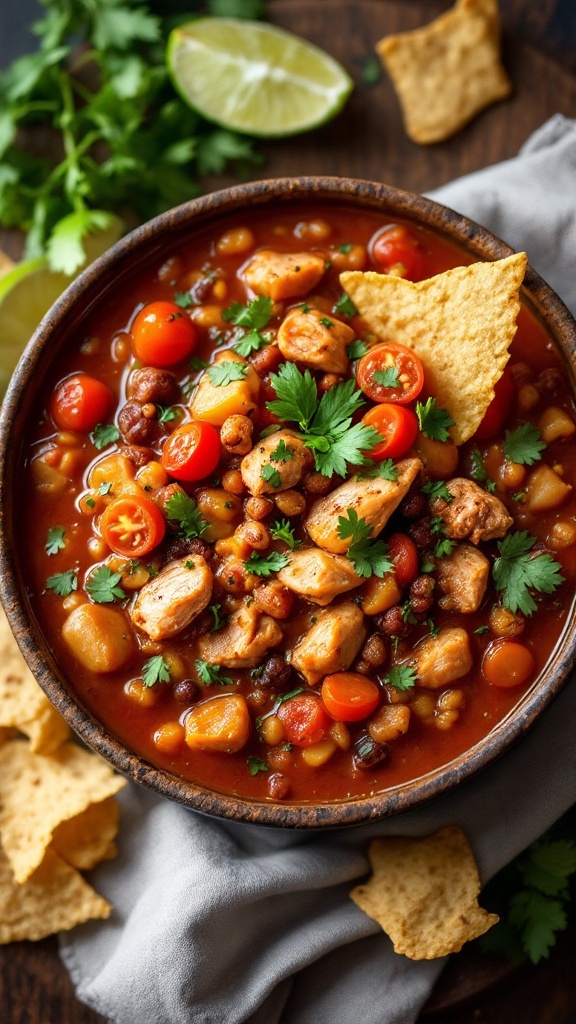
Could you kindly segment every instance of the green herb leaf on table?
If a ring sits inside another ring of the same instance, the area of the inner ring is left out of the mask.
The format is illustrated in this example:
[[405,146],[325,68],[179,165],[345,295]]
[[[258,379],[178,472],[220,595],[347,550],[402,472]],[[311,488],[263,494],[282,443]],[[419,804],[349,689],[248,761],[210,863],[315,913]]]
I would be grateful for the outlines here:
[[161,655],[155,655],[146,661],[142,667],[142,677],[144,685],[148,688],[152,687],[157,683],[167,683],[171,681],[169,665]]
[[505,439],[502,445],[503,451],[510,462],[531,466],[537,461],[541,460],[543,450],[547,447],[537,426],[529,421],[512,431],[506,431]]
[[425,403],[417,402],[415,409],[419,424],[420,429],[425,435],[431,439],[443,442],[449,440],[449,428],[455,425],[455,422],[446,410],[438,407],[436,400],[430,396]]
[[50,556],[57,554],[59,551],[64,549],[66,545],[64,538],[65,534],[65,528],[61,526],[56,526],[48,529],[45,547],[47,554]]
[[289,561],[289,557],[285,554],[275,551],[271,552],[267,555],[261,555],[254,551],[250,554],[250,558],[243,563],[248,572],[258,576],[269,577],[273,572],[277,572],[288,565]]
[[235,360],[218,362],[209,367],[206,371],[211,382],[215,387],[226,386],[235,381],[243,380],[249,369],[248,365]]
[[66,570],[60,573],[54,574],[47,578],[45,586],[59,596],[65,597],[77,590],[78,580],[76,571],[72,570]]
[[373,574],[381,578],[387,573],[393,571],[393,564],[388,556],[388,546],[382,541],[371,539],[372,528],[363,518],[359,518],[355,509],[349,508],[344,516],[338,517],[338,536],[342,539],[350,539],[350,544],[347,551],[347,556],[352,562],[355,570],[360,576],[368,578]]
[[503,605],[514,613],[518,611],[530,616],[538,607],[530,591],[552,594],[564,580],[561,571],[562,566],[546,553],[531,553],[537,539],[524,530],[507,535],[498,545],[499,555],[492,567],[492,576],[497,590],[501,592]]
[[107,566],[103,565],[93,571],[85,585],[87,591],[96,603],[110,603],[118,599],[122,599],[126,597],[125,592],[119,584],[122,576],[121,572],[114,572]]
[[212,664],[200,659],[196,659],[195,666],[200,682],[205,685],[210,685],[214,684],[223,685],[232,685],[234,680],[230,677],[221,672],[221,668],[219,664]]
[[168,500],[165,507],[168,518],[178,523],[179,529],[179,535],[188,539],[200,538],[209,525],[202,517],[201,513],[194,499],[183,492],[177,491]]

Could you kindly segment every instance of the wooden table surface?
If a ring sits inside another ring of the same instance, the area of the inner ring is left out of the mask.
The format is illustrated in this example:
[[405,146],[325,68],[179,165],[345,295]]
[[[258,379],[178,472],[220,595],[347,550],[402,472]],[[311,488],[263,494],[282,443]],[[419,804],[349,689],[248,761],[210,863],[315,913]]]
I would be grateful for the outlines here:
[[[269,0],[270,20],[317,43],[344,63],[356,81],[356,89],[344,112],[334,122],[301,138],[277,141],[262,146],[266,160],[258,175],[264,177],[291,174],[332,174],[372,179],[418,192],[428,191],[460,175],[513,156],[531,132],[556,112],[576,118],[576,0],[500,0],[504,32],[502,56],[515,88],[511,98],[487,110],[451,140],[431,147],[417,147],[404,134],[397,100],[387,76],[371,86],[362,81],[362,70],[377,40],[386,34],[422,25],[450,6],[446,0]],[[420,1019],[423,1024],[549,1024],[576,1024],[576,973],[573,969],[576,927],[572,924],[546,962],[512,971],[505,963],[480,956],[471,946],[452,958]],[[55,938],[36,943],[16,943],[0,949],[0,1021],[4,1024],[102,1024],[103,1019],[76,1001],[73,988],[59,960]],[[32,20],[34,0],[22,0],[9,4],[4,0],[0,4],[0,66],[5,65],[25,38],[22,26]],[[0,232],[0,245],[18,253],[19,239]]]

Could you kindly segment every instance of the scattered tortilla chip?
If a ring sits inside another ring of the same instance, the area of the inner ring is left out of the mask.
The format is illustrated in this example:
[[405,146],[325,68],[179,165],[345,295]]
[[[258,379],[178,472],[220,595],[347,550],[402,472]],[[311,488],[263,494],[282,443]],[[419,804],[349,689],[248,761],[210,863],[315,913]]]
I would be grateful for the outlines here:
[[12,873],[8,859],[0,846],[0,944],[28,939],[35,941],[62,930],[68,930],[89,919],[109,917],[112,908],[109,903],[97,894],[74,869],[67,864],[52,850],[47,850],[43,862],[24,885],[17,884]]
[[0,608],[0,727],[16,728],[30,739],[31,749],[36,752],[46,754],[56,749],[70,736],[70,731],[66,723],[50,702],[36,682],[19,650],[4,612]]
[[102,801],[91,805],[79,815],[61,823],[54,829],[51,846],[70,865],[80,870],[90,870],[103,860],[111,859],[117,854],[117,849],[113,841],[118,831],[119,807],[114,797],[112,796]]
[[516,331],[516,319],[520,308],[519,291],[527,264],[526,253],[517,253],[498,261],[475,263],[469,266],[454,268],[418,283],[413,283],[402,278],[373,272],[348,271],[340,274],[340,281],[369,328],[382,341],[394,341],[414,350],[423,362],[427,392],[434,396],[439,407],[447,410],[455,422],[449,433],[457,445],[462,444],[475,433],[494,395],[494,386],[501,376],[509,357],[509,348]]
[[0,836],[17,882],[23,884],[41,863],[54,831],[59,824],[80,814],[93,803],[99,803],[120,790],[125,784],[125,780],[114,773],[107,763],[98,756],[71,743],[66,743],[48,757],[34,754],[26,741],[18,739],[5,743],[0,749]]
[[415,30],[385,37],[376,45],[376,49],[392,80],[400,101],[407,135],[419,144],[430,144],[450,137],[487,106],[510,95],[511,84],[500,61],[500,26],[497,0],[458,0],[455,6],[427,25]]
[[373,872],[368,882],[353,889],[349,896],[370,917],[377,921],[393,942],[395,951],[415,960],[432,959],[459,951],[466,942],[484,933],[499,920],[497,915],[488,913],[478,905],[477,898],[480,891],[480,881],[476,864],[466,837],[458,826],[449,826],[422,840],[407,838],[388,838],[372,840],[368,850]]

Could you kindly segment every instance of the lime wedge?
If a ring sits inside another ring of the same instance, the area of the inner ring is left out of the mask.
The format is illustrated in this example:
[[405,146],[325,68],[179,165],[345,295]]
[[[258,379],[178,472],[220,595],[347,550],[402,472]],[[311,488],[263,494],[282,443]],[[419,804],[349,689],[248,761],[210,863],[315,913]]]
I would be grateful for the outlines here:
[[[4,394],[10,378],[24,348],[42,318],[59,296],[72,281],[74,277],[50,271],[46,258],[40,257],[19,262],[5,273],[0,270],[0,322],[1,326],[0,349],[0,400]],[[97,232],[85,239],[84,244],[87,255],[86,266],[109,248],[120,237],[123,227],[121,220],[114,217],[114,222],[105,231]]]
[[327,121],[341,109],[353,88],[353,81],[341,65],[319,48],[284,30],[268,24],[244,20],[205,17],[177,27],[170,34],[167,53],[168,66],[175,85],[187,103],[209,120],[236,131],[263,137],[281,137],[308,130]]

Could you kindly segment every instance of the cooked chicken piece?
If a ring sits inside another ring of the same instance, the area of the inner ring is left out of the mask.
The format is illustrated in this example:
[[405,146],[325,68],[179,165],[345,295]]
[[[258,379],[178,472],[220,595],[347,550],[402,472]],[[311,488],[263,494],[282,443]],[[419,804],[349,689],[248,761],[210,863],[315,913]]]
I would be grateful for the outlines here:
[[352,509],[372,527],[372,538],[379,534],[407,492],[422,467],[420,460],[416,458],[409,458],[395,464],[399,475],[394,482],[380,478],[369,478],[355,477],[349,480],[315,503],[304,521],[305,527],[315,543],[328,551],[341,554],[346,552],[350,544],[350,539],[342,540],[338,534],[338,518],[346,515],[347,510]]
[[325,259],[321,254],[309,252],[291,253],[279,253],[272,250],[263,249],[255,255],[244,271],[245,282],[256,294],[269,296],[274,302],[308,294],[317,284],[325,272]]
[[279,643],[283,635],[282,629],[274,618],[260,612],[252,603],[250,606],[242,605],[240,609],[232,614],[224,627],[216,632],[205,635],[200,641],[199,645],[202,659],[212,664],[216,664],[227,668],[251,668],[256,667],[267,650]]
[[470,544],[465,543],[457,546],[450,555],[439,559],[436,575],[436,582],[438,589],[442,594],[438,602],[441,608],[463,613],[471,613],[479,608],[485,593],[490,572],[490,563],[484,554]]
[[453,500],[448,503],[443,498],[436,498],[430,504],[432,515],[443,519],[446,536],[453,539],[468,539],[475,544],[495,538],[503,537],[514,522],[501,501],[474,482],[465,478],[454,478],[446,482],[446,486],[453,496]]
[[309,470],[313,464],[313,456],[298,435],[288,430],[279,430],[258,442],[243,459],[240,467],[243,482],[252,495],[275,494],[292,488],[298,484],[303,474]]
[[428,637],[416,648],[414,657],[411,661],[416,671],[418,685],[435,690],[446,686],[466,675],[472,667],[472,660],[467,632],[463,628],[447,627],[440,630],[437,635]]
[[279,328],[277,342],[281,352],[288,359],[331,373],[344,374],[348,370],[349,362],[345,347],[354,339],[355,334],[352,328],[336,318],[317,309],[310,309],[305,313],[298,307],[289,312]]
[[290,553],[290,563],[278,573],[278,580],[291,590],[309,600],[321,606],[328,605],[334,597],[358,586],[364,581],[355,571],[350,560],[344,556],[331,554],[318,548],[307,548]]
[[316,622],[305,635],[292,653],[291,664],[305,677],[309,684],[313,685],[328,674],[340,671],[348,668],[358,653],[364,642],[366,635],[363,612],[353,601],[346,601],[336,606],[328,608],[319,614]]
[[145,583],[129,613],[134,624],[148,634],[152,640],[158,641],[170,638],[184,630],[209,603],[212,595],[213,575],[204,558],[200,555],[196,554],[168,563],[158,576]]

